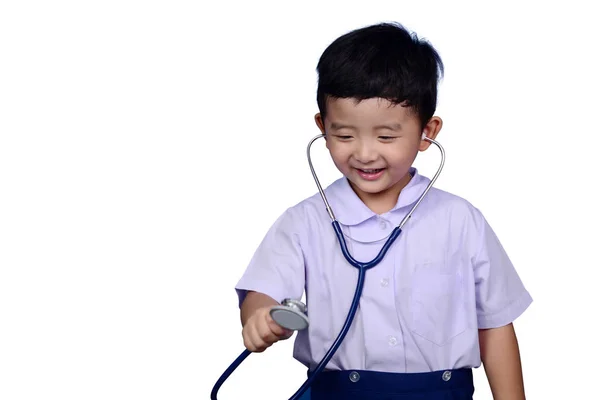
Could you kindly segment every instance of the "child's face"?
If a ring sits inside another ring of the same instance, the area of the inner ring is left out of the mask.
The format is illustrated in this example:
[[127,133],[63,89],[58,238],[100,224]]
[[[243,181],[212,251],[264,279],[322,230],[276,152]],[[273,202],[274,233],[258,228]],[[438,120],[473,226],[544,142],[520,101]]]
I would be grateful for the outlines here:
[[[318,113],[315,118],[318,126],[326,136],[327,147],[336,166],[349,181],[359,197],[373,210],[380,213],[388,211],[395,205],[400,192],[410,179],[408,172],[419,151],[425,151],[430,143],[421,139],[420,120],[409,108],[394,104],[384,99],[373,98],[358,102],[354,99],[329,99],[327,103],[327,115],[324,122]],[[428,137],[434,139],[441,127],[441,121],[437,116],[428,122],[424,130]]]

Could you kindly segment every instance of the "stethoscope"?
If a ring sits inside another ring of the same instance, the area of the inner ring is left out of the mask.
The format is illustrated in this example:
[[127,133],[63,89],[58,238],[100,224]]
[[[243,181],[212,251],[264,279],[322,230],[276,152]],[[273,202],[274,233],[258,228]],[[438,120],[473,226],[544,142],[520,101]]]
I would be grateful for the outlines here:
[[[348,315],[340,332],[330,348],[316,368],[310,373],[308,378],[304,383],[289,400],[298,400],[311,385],[315,378],[325,367],[341,344],[350,327],[358,307],[364,284],[366,270],[370,269],[379,264],[393,243],[400,234],[404,225],[411,217],[439,176],[445,163],[445,152],[442,146],[434,140],[427,137],[423,134],[422,139],[436,145],[441,153],[441,159],[440,166],[428,185],[410,210],[397,227],[393,230],[378,254],[374,259],[368,262],[362,262],[355,260],[349,252],[341,228],[331,208],[315,172],[311,159],[310,150],[312,145],[317,139],[326,137],[322,134],[312,138],[307,147],[307,156],[310,169],[320,194],[330,218],[342,252],[346,260],[359,271],[356,288]],[[306,312],[306,306],[300,301],[293,299],[284,299],[280,305],[275,306],[270,310],[270,314],[274,321],[283,327],[292,331],[305,329],[310,325]],[[226,380],[251,352],[246,348],[225,371],[216,383],[211,393],[211,400],[217,400],[217,394],[219,389]]]

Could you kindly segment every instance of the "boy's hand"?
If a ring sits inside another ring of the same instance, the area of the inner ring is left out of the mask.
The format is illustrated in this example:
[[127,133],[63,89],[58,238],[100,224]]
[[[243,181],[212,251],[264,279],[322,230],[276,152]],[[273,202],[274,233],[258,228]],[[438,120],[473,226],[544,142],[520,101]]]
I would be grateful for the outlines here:
[[258,308],[248,319],[243,328],[242,333],[245,347],[252,352],[262,352],[279,340],[285,340],[292,336],[293,332],[280,326],[271,318],[270,313],[271,306]]

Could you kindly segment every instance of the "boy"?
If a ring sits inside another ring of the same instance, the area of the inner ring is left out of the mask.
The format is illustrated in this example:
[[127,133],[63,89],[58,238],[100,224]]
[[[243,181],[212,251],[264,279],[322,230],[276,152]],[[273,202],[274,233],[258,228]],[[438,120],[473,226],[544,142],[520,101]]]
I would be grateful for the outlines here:
[[[477,208],[461,198],[432,187],[380,264],[367,272],[359,308],[345,340],[311,388],[311,399],[471,399],[474,392],[472,370],[483,363],[495,399],[525,399],[519,353],[512,322],[533,302],[490,226]],[[379,24],[350,32],[334,41],[324,52],[318,64],[319,83],[317,93],[319,112],[314,118],[332,158],[343,176],[324,191],[345,235],[350,253],[360,262],[373,259],[389,235],[407,213],[430,181],[411,166],[419,151],[427,151],[429,144],[421,134],[435,140],[443,124],[435,114],[438,81],[444,68],[436,49],[396,24]],[[269,316],[269,309],[286,298],[301,299],[305,290],[310,328],[298,332],[294,348],[294,357],[313,370],[336,339],[350,307],[359,271],[344,259],[321,198],[316,194],[285,211],[268,232],[236,288],[240,300],[243,340],[248,351],[259,352],[292,334],[276,324]]]

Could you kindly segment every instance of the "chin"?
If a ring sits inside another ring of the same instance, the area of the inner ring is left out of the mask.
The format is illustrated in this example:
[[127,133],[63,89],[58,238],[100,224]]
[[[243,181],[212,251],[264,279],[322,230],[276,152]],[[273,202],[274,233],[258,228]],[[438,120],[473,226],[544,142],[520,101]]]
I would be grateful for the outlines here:
[[362,192],[374,195],[384,192],[391,187],[386,183],[377,181],[367,182],[360,180],[356,180],[351,180],[352,184],[356,187]]

